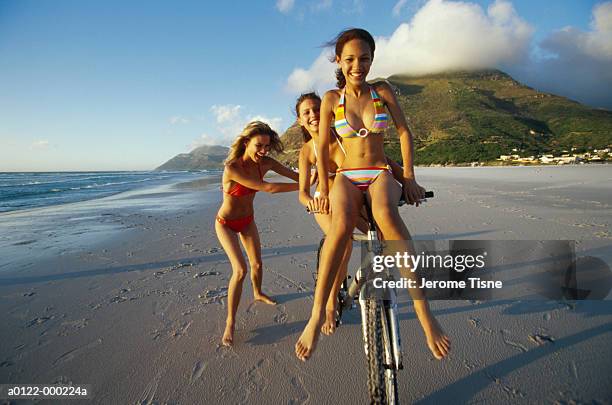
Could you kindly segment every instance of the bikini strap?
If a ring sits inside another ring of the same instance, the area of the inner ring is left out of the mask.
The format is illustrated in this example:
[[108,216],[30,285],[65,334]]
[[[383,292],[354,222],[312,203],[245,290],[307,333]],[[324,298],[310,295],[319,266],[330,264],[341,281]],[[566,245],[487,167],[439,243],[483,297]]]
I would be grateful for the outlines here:
[[341,149],[345,156],[346,156],[346,152],[343,146],[339,136],[334,130],[333,132],[336,138],[336,140]]
[[313,148],[313,149],[315,156],[315,163],[318,159],[317,152],[316,142],[315,144],[314,138],[312,138]]
[[344,107],[345,101],[345,93],[346,85],[342,90],[339,102],[338,107]]

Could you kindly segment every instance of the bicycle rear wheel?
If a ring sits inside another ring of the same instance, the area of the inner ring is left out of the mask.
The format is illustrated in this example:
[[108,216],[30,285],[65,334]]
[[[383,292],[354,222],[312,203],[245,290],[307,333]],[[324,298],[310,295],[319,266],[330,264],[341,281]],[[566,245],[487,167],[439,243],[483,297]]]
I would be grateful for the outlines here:
[[384,361],[382,324],[381,321],[381,304],[379,300],[367,299],[362,302],[363,330],[365,349],[368,366],[368,392],[371,404],[387,404],[387,398],[385,382],[385,375],[386,373]]

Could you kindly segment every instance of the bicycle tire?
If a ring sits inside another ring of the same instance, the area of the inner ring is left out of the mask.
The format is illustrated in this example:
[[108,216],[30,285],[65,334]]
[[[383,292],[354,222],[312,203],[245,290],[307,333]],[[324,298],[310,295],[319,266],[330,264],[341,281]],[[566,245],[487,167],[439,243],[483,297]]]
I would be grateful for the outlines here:
[[365,308],[364,313],[366,318],[364,321],[364,339],[366,355],[368,366],[368,392],[371,404],[386,404],[385,369],[383,347],[383,339],[381,319],[381,304],[378,300],[366,299],[364,302]]

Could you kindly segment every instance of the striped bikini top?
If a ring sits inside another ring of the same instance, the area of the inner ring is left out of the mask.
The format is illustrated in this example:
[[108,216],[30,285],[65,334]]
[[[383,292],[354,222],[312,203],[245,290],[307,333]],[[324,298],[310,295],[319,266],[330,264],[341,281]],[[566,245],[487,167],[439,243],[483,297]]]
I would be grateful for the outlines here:
[[383,133],[388,126],[388,117],[382,101],[374,89],[370,85],[370,93],[372,101],[374,105],[375,112],[374,119],[373,128],[362,128],[357,131],[350,126],[345,116],[345,89],[343,89],[335,115],[335,120],[334,124],[337,134],[344,138],[357,137],[365,137],[370,133]]

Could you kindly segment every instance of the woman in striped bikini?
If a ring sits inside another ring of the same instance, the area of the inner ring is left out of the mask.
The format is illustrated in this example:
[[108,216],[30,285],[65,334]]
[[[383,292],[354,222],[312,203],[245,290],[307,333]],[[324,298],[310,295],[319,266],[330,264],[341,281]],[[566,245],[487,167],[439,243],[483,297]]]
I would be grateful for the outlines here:
[[[304,361],[310,357],[315,349],[319,336],[319,330],[324,318],[324,310],[337,270],[342,259],[343,248],[349,240],[363,203],[362,192],[366,193],[371,204],[374,217],[386,240],[405,241],[404,251],[411,252],[410,235],[398,212],[397,205],[403,190],[392,177],[384,154],[383,143],[383,134],[388,125],[388,110],[392,117],[400,139],[403,167],[402,185],[406,200],[411,204],[418,204],[424,197],[424,189],[417,184],[414,173],[412,136],[394,93],[386,82],[371,86],[365,81],[373,60],[375,45],[374,38],[366,31],[361,29],[352,29],[341,32],[331,45],[335,45],[335,61],[338,66],[336,73],[338,89],[328,91],[323,97],[320,114],[317,169],[320,177],[326,175],[329,169],[330,125],[334,126],[338,135],[343,138],[346,155],[330,193],[326,181],[320,184],[320,208],[323,213],[330,213],[330,204],[333,211],[330,230],[322,248],[317,284],[311,316],[295,347],[297,357]],[[425,333],[428,346],[435,357],[440,360],[447,355],[450,349],[450,342],[431,312],[421,290],[410,289],[416,314]]]
[[[331,216],[319,213],[319,191],[315,191],[314,196],[310,195],[311,184],[315,182],[318,176],[311,177],[311,168],[317,164],[317,148],[320,114],[321,98],[315,93],[306,93],[299,96],[296,102],[295,110],[298,122],[301,127],[304,143],[300,151],[299,160],[299,202],[313,213],[316,221],[326,236],[331,226]],[[343,280],[345,279],[352,250],[352,242],[349,240],[344,251],[340,265],[334,280],[332,289],[327,300],[325,312],[325,320],[322,325],[321,332],[327,335],[334,334],[336,327],[337,296]],[[328,188],[331,189],[337,168],[341,167],[346,155],[346,150],[333,130],[330,138],[329,151],[329,165]],[[396,179],[402,180],[402,168],[395,162],[387,158]],[[367,223],[360,215],[357,219],[356,227],[363,232],[367,232]]]
[[266,155],[272,149],[280,153],[282,146],[278,134],[263,122],[255,121],[248,124],[232,145],[226,162],[222,180],[223,201],[216,217],[215,226],[217,236],[230,261],[232,268],[232,276],[229,282],[228,293],[228,311],[225,329],[221,344],[228,346],[233,344],[235,318],[242,291],[242,285],[247,272],[246,262],[239,245],[240,240],[247,254],[250,265],[254,299],[269,304],[276,304],[271,298],[262,292],[262,271],[261,246],[258,232],[254,219],[253,200],[257,191],[263,191],[272,193],[296,191],[299,183],[270,183],[263,180],[265,173],[270,170],[298,182],[298,174]]

